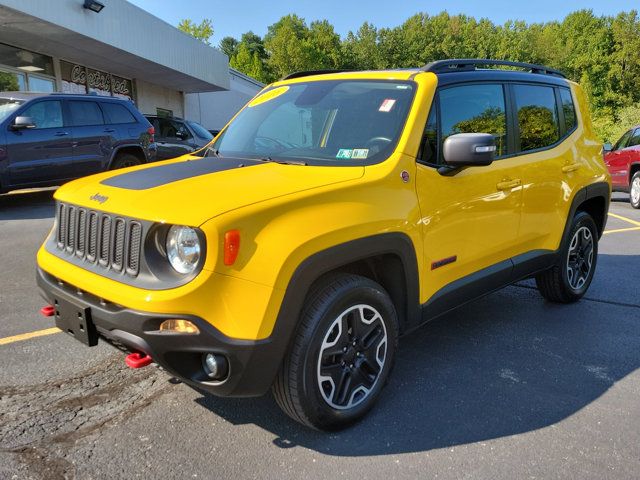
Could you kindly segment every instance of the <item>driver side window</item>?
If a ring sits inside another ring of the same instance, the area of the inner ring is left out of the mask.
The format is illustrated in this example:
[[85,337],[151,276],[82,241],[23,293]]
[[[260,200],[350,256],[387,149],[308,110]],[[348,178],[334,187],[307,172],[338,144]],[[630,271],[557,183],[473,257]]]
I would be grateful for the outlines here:
[[613,148],[613,150],[619,150],[625,148],[626,148],[628,142],[632,134],[632,130],[629,130],[620,138]]
[[63,119],[61,103],[60,101],[47,100],[49,101],[40,101],[27,108],[20,116],[31,117],[36,129],[57,128],[63,127]]

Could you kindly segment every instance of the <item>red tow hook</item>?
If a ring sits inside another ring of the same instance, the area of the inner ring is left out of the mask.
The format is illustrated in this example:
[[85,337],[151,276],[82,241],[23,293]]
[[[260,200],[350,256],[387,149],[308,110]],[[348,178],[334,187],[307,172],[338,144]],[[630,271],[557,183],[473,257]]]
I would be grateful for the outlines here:
[[144,353],[135,352],[130,354],[125,357],[125,362],[129,367],[134,369],[141,368],[147,366],[153,362],[152,357]]
[[43,316],[48,317],[54,316],[55,312],[55,307],[52,305],[46,305],[40,309],[40,312]]

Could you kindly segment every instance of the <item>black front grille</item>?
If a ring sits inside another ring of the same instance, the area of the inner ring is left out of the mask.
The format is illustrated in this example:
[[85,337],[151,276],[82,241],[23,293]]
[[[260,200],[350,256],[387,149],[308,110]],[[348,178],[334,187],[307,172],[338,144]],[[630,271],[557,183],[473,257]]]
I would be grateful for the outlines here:
[[56,243],[59,250],[69,255],[74,255],[84,262],[117,272],[124,272],[131,276],[137,276],[139,272],[142,241],[142,225],[137,221],[111,215],[106,213],[89,210],[79,207],[60,203],[56,211],[57,221]]

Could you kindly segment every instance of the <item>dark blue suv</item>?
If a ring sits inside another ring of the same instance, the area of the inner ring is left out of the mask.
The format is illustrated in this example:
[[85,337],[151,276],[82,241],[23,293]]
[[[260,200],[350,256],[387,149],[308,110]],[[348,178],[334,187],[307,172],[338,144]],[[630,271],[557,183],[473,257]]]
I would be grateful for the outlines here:
[[116,98],[91,95],[41,94],[10,92],[0,92],[0,192],[23,188],[59,185],[69,180],[110,169],[114,169],[149,162],[156,159],[156,146],[154,138],[154,129],[144,116],[140,114],[130,101]]

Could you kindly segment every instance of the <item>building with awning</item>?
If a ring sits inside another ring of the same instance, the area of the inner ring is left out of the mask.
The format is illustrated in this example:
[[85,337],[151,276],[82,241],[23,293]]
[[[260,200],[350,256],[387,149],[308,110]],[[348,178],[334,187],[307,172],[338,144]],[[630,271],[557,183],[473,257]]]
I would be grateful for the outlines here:
[[[226,92],[230,94],[217,96],[220,106],[230,102],[236,104],[251,97],[243,91],[234,93],[227,56],[217,49],[209,46],[125,0],[0,0],[0,91],[15,90],[24,91],[82,93],[117,96],[131,99],[142,113],[151,114],[187,116],[187,93]],[[262,85],[246,77],[246,82],[250,92],[256,93]],[[216,108],[215,105],[199,105],[199,109]],[[214,119],[217,126],[223,119]]]

